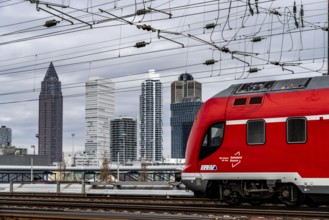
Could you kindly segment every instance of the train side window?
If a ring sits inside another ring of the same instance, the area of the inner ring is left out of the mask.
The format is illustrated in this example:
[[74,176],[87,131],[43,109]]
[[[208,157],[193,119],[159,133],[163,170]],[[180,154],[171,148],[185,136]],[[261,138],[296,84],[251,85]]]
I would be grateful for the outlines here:
[[223,122],[214,124],[210,127],[209,127],[205,135],[203,140],[201,149],[200,151],[199,160],[201,160],[207,157],[216,151],[220,146],[222,142],[224,133],[224,123]]
[[262,103],[262,99],[264,98],[261,97],[254,97],[250,98],[249,104],[261,104]]
[[234,106],[245,105],[247,101],[247,98],[236,98],[234,101]]
[[265,143],[265,121],[263,120],[251,120],[247,121],[247,144],[250,145],[260,145]]
[[287,121],[287,142],[290,143],[304,143],[306,142],[307,130],[306,122],[306,118],[288,118]]

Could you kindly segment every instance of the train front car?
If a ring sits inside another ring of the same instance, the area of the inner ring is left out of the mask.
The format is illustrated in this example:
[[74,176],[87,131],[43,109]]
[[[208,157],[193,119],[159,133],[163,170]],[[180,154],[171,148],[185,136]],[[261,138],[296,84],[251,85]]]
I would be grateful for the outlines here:
[[216,197],[230,204],[238,204],[245,201],[255,204],[259,204],[265,200],[277,198],[285,204],[291,206],[295,206],[303,202],[310,204],[329,198],[329,135],[326,134],[329,129],[329,76],[241,84],[232,86],[208,100],[201,108],[192,128],[186,150],[186,166],[182,173],[182,182],[198,196]]

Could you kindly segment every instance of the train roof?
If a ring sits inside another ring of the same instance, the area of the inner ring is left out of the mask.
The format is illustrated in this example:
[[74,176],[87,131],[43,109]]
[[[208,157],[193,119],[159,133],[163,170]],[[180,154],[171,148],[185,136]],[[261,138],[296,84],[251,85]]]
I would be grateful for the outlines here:
[[235,95],[258,94],[263,93],[286,92],[300,90],[311,90],[329,88],[329,76],[320,76],[318,77],[299,78],[293,79],[279,80],[263,81],[231,85],[231,86],[224,90],[216,94],[213,98],[226,97]]

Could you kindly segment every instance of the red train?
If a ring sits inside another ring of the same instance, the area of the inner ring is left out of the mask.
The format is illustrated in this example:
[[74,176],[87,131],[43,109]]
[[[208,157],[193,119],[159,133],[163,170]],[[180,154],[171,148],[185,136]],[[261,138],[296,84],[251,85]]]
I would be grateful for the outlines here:
[[197,195],[215,197],[230,204],[240,204],[243,200],[255,205],[269,199],[278,199],[286,205],[295,206],[303,202],[311,205],[328,198],[329,194],[329,76],[250,83],[233,85],[211,98],[203,105],[198,114],[190,134],[186,151],[186,165],[182,173],[182,182]]

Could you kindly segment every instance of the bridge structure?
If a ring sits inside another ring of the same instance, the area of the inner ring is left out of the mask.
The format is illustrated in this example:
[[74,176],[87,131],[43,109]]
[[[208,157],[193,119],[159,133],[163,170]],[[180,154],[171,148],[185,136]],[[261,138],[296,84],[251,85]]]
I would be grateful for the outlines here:
[[[58,181],[79,182],[99,182],[100,174],[102,171],[102,167],[95,167],[51,166],[0,166],[0,183],[19,182],[54,182]],[[161,181],[174,182],[178,177],[182,168],[182,165],[168,165],[144,166],[124,166],[110,165],[107,174],[110,181],[138,181],[142,182]]]

